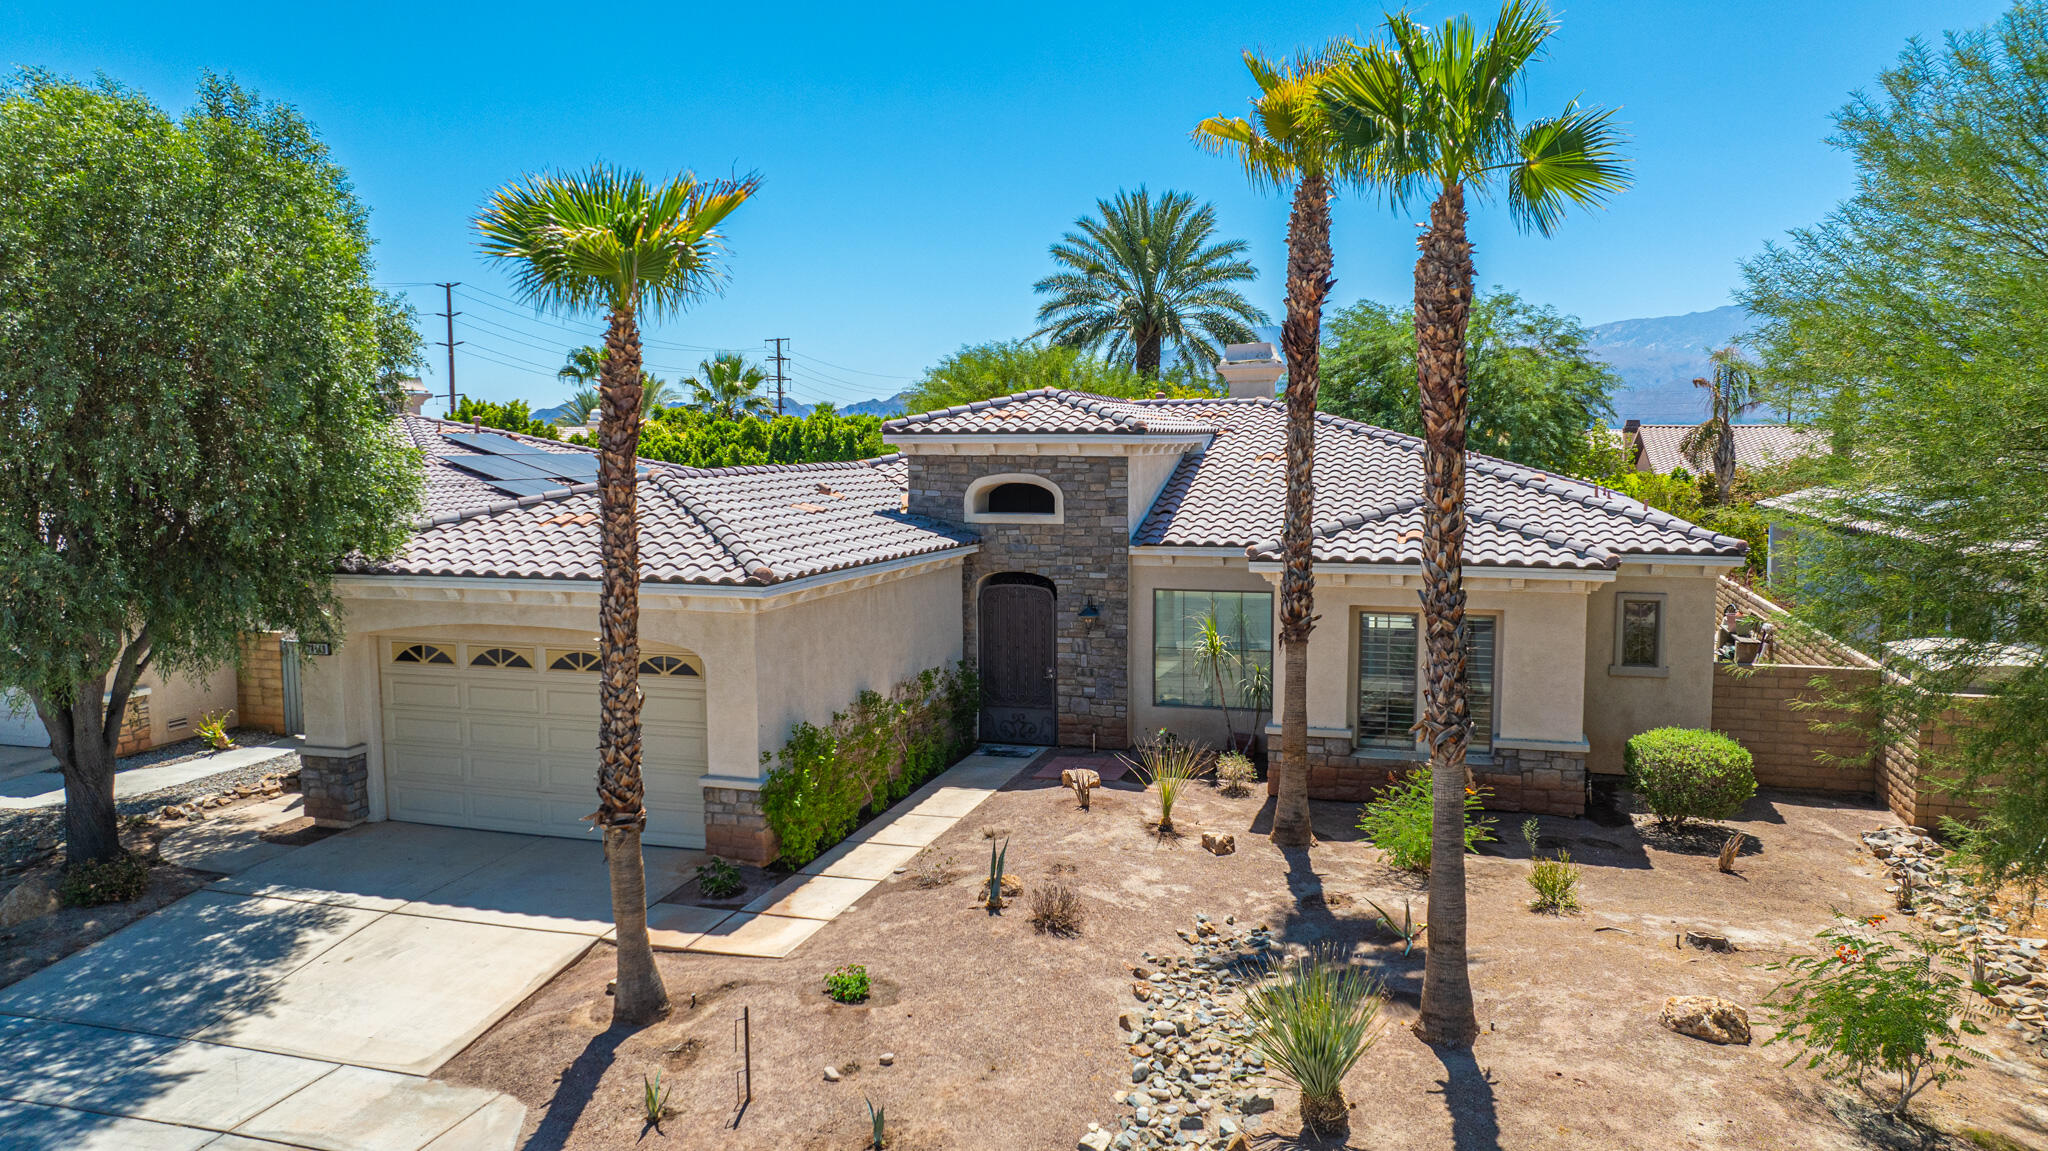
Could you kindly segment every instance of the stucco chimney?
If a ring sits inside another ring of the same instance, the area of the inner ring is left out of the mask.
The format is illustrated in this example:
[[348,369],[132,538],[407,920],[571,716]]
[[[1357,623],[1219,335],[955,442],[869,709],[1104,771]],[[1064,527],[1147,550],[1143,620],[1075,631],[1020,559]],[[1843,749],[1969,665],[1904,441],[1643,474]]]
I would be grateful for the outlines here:
[[413,377],[400,379],[400,385],[404,398],[404,406],[407,413],[417,415],[421,414],[424,404],[431,393],[420,379]]
[[1287,367],[1271,342],[1226,345],[1222,359],[1216,369],[1228,386],[1228,394],[1233,398],[1271,398],[1275,395],[1276,385]]

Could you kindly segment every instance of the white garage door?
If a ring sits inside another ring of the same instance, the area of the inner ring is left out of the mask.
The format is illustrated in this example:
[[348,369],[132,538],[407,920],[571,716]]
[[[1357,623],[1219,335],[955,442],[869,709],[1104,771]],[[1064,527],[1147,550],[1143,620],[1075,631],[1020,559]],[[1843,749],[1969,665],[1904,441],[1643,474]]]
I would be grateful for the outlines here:
[[[595,773],[599,707],[595,648],[564,648],[480,640],[384,640],[382,686],[383,742],[389,814],[391,819],[495,830],[588,838],[595,834],[584,817],[596,810]],[[642,665],[643,771],[648,817],[646,843],[701,848],[704,838],[701,780],[707,769],[705,690],[701,662],[686,655],[646,654]]]

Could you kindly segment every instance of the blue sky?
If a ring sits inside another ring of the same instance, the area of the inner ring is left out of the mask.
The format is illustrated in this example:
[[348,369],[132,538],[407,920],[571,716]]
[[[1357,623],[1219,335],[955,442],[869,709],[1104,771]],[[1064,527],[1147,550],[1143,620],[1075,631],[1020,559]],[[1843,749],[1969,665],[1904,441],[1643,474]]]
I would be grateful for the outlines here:
[[[1029,334],[1047,246],[1098,197],[1141,184],[1192,192],[1217,204],[1223,234],[1249,239],[1262,274],[1250,294],[1278,319],[1287,205],[1247,191],[1239,172],[1187,144],[1187,130],[1204,115],[1240,112],[1251,89],[1238,53],[1372,34],[1380,7],[1306,0],[1289,3],[822,5],[304,5],[30,2],[0,9],[0,57],[80,76],[102,71],[182,110],[202,69],[215,69],[303,110],[319,127],[370,208],[381,282],[460,281],[457,378],[466,394],[554,404],[567,392],[552,376],[567,346],[597,340],[596,319],[536,318],[477,254],[468,220],[492,189],[531,170],[607,160],[657,173],[759,171],[763,191],[731,218],[728,291],[649,333],[649,364],[679,378],[713,347],[759,351],[767,336],[791,337],[798,399],[847,401],[894,392],[959,344]],[[1707,309],[1729,302],[1740,260],[1789,228],[1816,220],[1851,189],[1852,169],[1825,141],[1831,112],[1894,60],[1907,38],[1989,23],[2004,7],[1987,0],[1797,0],[1791,3],[1584,0],[1561,7],[1564,26],[1530,88],[1531,113],[1575,97],[1620,107],[1635,159],[1636,186],[1606,210],[1576,216],[1551,240],[1517,236],[1499,211],[1479,211],[1474,229],[1479,277],[1595,322]],[[1336,207],[1336,303],[1409,294],[1416,212],[1349,198]],[[1425,19],[1493,9],[1432,1],[1414,5]],[[411,289],[423,313],[441,310],[439,289]],[[446,387],[438,348],[427,382]]]

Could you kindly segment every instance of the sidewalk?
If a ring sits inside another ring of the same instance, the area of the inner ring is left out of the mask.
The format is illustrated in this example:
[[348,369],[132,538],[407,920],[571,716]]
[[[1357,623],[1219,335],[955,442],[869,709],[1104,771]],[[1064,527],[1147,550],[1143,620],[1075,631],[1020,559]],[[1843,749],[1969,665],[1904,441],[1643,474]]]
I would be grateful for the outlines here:
[[[260,765],[295,753],[296,744],[290,743],[247,747],[207,754],[169,764],[115,772],[114,791],[116,800],[157,791],[209,776]],[[59,772],[37,772],[0,781],[0,809],[24,810],[60,806],[64,800],[64,780]]]
[[778,959],[786,956],[896,871],[1032,763],[1032,759],[977,751],[923,786],[780,884],[735,912],[680,904],[656,903],[647,912],[650,935],[655,949]]

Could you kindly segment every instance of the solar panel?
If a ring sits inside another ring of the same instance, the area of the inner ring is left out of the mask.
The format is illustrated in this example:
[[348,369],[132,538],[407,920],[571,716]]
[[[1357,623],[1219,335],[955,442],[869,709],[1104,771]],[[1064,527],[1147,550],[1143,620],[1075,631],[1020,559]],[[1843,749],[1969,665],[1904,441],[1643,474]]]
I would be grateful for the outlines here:
[[533,495],[574,485],[594,483],[598,480],[598,459],[593,453],[549,451],[501,434],[485,432],[446,434],[445,440],[473,450],[473,454],[448,454],[441,457],[446,463],[487,479],[493,488],[519,496]]
[[528,479],[501,479],[492,481],[492,486],[505,493],[517,496],[529,496],[562,489],[565,485],[559,481]]
[[460,433],[444,435],[446,440],[479,452],[508,455],[534,454],[543,450],[498,433]]
[[454,466],[494,480],[544,479],[553,478],[549,469],[533,466],[523,459],[485,454],[465,455],[451,455],[442,457],[445,462]]

